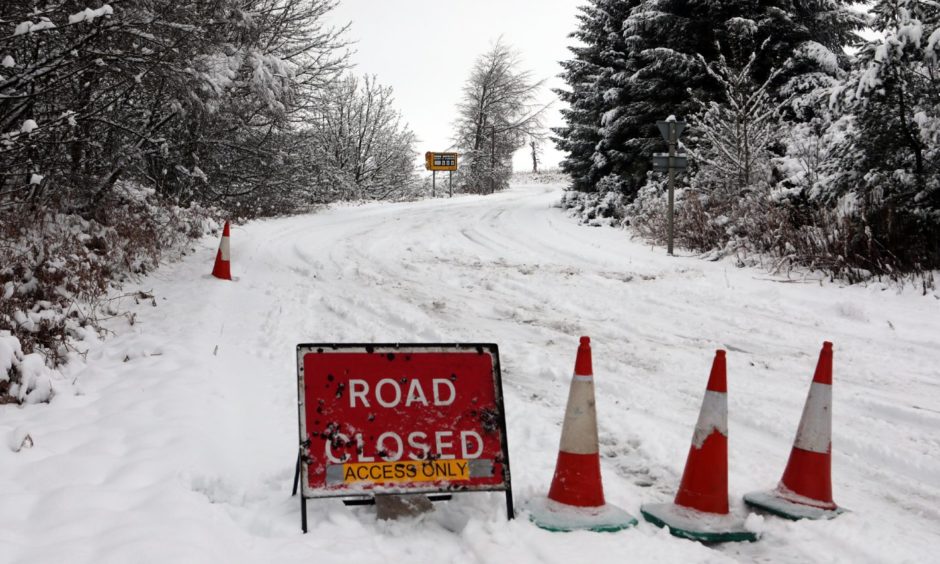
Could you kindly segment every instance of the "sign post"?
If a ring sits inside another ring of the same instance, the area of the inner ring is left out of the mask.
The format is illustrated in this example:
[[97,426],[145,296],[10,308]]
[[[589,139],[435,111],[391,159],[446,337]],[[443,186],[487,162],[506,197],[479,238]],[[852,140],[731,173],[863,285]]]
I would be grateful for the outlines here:
[[[687,157],[677,154],[678,141],[685,127],[685,122],[676,120],[674,116],[670,116],[666,121],[657,121],[657,126],[663,137],[668,143],[668,155],[654,154],[653,158],[654,170],[668,170],[668,232],[667,253],[672,257],[674,248],[674,197],[675,175],[676,170],[685,170],[687,166]],[[663,161],[666,156],[665,163]]]
[[508,450],[497,345],[488,344],[300,344],[297,349],[300,443],[295,488],[300,485],[303,529],[306,533],[306,499],[340,497],[348,504],[373,503],[375,495],[440,494],[430,499],[448,499],[453,492],[504,491],[508,518],[514,518]]
[[434,197],[436,192],[436,171],[447,171],[450,173],[448,185],[449,193],[449,197],[452,197],[452,172],[458,169],[458,153],[447,153],[425,152],[425,161],[426,169],[432,171],[432,197]]

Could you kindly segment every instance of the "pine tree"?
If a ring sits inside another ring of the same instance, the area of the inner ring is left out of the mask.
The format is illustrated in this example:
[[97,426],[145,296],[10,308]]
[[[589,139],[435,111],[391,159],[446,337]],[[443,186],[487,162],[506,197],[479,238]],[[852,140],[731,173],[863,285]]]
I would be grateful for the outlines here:
[[714,44],[701,43],[695,38],[706,37],[706,30],[700,29],[698,16],[689,10],[691,3],[668,0],[646,0],[633,7],[623,26],[625,50],[620,56],[621,64],[629,72],[615,72],[610,75],[612,85],[604,92],[606,108],[602,115],[602,138],[597,145],[592,161],[598,176],[608,175],[613,178],[604,184],[629,197],[633,196],[645,182],[651,153],[662,148],[662,141],[654,123],[671,115],[685,116],[693,106],[687,90],[715,89],[715,85],[707,85],[707,75],[701,67],[697,55],[701,54],[709,59],[714,58]]
[[[778,68],[772,90],[777,99],[793,98],[792,119],[809,119],[821,86],[830,86],[848,60],[841,48],[864,21],[848,9],[846,0],[776,0],[758,3],[748,0],[652,0],[616,3],[630,12],[616,12],[622,19],[622,33],[616,42],[594,30],[610,11],[602,9],[611,3],[597,0],[583,12],[582,28],[574,35],[589,44],[567,63],[565,77],[572,89],[568,100],[572,108],[565,117],[569,124],[558,146],[571,152],[565,168],[575,176],[575,188],[592,187],[607,175],[615,179],[604,184],[630,197],[646,182],[650,154],[662,145],[654,122],[670,115],[686,116],[693,110],[692,95],[707,101],[721,98],[722,90],[699,59],[700,55],[707,64],[724,56],[732,66],[744,67],[754,53],[757,59],[751,66],[754,81],[760,85]],[[599,115],[601,123],[597,136],[591,127]],[[595,149],[589,157],[585,151],[592,141]]]
[[837,97],[855,117],[855,130],[843,140],[847,156],[833,166],[838,170],[830,197],[839,197],[855,203],[854,215],[864,226],[867,249],[861,250],[869,257],[871,270],[880,271],[886,263],[905,270],[937,267],[940,263],[940,106],[940,6],[928,0],[881,0],[873,6],[875,28],[883,37],[867,43],[858,55],[858,68]]
[[568,47],[574,56],[571,60],[560,62],[565,71],[561,74],[571,90],[558,89],[554,92],[570,107],[560,110],[567,126],[554,129],[554,141],[558,149],[568,153],[559,166],[572,177],[573,189],[581,191],[595,191],[597,182],[609,172],[608,167],[595,165],[594,158],[597,145],[601,140],[601,119],[608,106],[605,102],[605,93],[612,85],[612,78],[615,74],[629,71],[622,55],[627,50],[622,31],[622,26],[632,7],[638,4],[638,0],[591,0],[588,4],[579,8],[579,27],[570,35],[584,45]]

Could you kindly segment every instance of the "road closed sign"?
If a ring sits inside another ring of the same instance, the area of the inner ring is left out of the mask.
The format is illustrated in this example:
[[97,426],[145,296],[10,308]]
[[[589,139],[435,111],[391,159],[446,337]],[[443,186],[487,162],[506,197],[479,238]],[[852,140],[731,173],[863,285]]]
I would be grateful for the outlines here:
[[420,345],[384,345],[306,344],[298,346],[299,419],[300,433],[300,478],[303,498],[358,496],[385,493],[420,493],[474,491],[507,491],[507,508],[512,514],[509,463],[497,346],[492,344]]

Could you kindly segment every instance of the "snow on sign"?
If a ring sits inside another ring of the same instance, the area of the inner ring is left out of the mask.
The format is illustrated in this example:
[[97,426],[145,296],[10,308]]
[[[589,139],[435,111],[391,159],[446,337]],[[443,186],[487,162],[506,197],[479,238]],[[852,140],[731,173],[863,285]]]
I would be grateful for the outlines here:
[[301,499],[305,517],[305,500],[311,498],[362,496],[410,493],[448,493],[462,491],[505,491],[509,517],[513,515],[508,452],[497,346],[492,344],[416,345],[371,344],[298,344],[298,373]]

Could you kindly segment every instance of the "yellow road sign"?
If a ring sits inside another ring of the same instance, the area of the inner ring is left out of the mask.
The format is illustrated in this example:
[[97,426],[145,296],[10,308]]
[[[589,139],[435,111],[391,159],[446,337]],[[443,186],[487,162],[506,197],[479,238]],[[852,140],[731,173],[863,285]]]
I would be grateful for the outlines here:
[[458,153],[447,153],[425,152],[425,162],[427,170],[436,171],[456,171],[457,169]]

